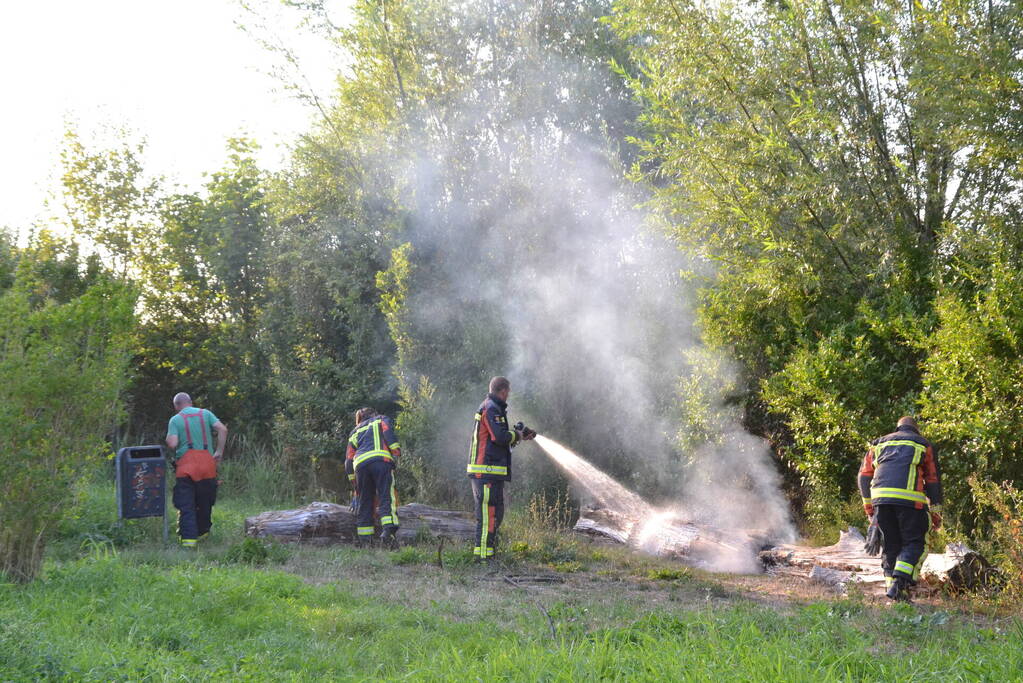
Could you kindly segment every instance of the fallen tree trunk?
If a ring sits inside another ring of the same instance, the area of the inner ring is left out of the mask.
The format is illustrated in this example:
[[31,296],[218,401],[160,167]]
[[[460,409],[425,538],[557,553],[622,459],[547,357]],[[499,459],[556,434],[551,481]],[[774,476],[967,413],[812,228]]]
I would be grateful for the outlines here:
[[[356,518],[347,506],[324,502],[314,502],[299,509],[265,512],[246,519],[244,529],[246,535],[254,537],[270,537],[287,542],[301,542],[318,545],[355,542],[356,538]],[[465,512],[438,509],[415,503],[398,507],[397,513],[401,524],[396,538],[402,542],[409,542],[425,537],[446,537],[457,540],[472,540],[475,535],[475,520]]]
[[[840,534],[840,539],[834,546],[812,547],[793,545],[780,545],[761,552],[759,557],[765,566],[790,566],[805,569],[816,576],[842,577],[832,583],[847,583],[852,581],[869,584],[883,584],[884,580],[880,557],[869,557],[863,550],[865,539],[857,529],[852,528]],[[955,590],[967,590],[991,583],[997,579],[995,571],[983,557],[963,544],[948,544],[945,553],[927,555],[921,569],[921,583],[936,588]]]
[[593,537],[630,546],[649,554],[677,559],[687,564],[711,570],[741,573],[760,572],[762,568],[757,559],[757,553],[765,544],[764,536],[739,530],[727,530],[685,521],[672,513],[660,513],[648,519],[642,519],[614,510],[597,506],[589,506],[582,509],[579,519],[573,527],[574,531]]

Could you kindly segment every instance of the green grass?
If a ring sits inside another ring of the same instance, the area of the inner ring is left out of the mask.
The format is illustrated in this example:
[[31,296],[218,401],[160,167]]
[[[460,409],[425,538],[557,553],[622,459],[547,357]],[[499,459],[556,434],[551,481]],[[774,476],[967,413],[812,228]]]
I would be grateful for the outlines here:
[[[394,551],[347,548],[288,548],[240,543],[240,520],[260,506],[227,500],[217,508],[217,533],[197,554],[161,546],[153,529],[132,530],[137,540],[82,543],[72,529],[57,543],[40,579],[26,586],[0,583],[0,680],[364,680],[375,679],[570,681],[582,680],[898,680],[902,681],[1017,680],[1023,670],[1023,626],[1012,620],[995,621],[911,607],[879,610],[852,599],[801,606],[769,606],[736,597],[694,572],[669,573],[667,565],[629,563],[606,549],[585,557],[579,545],[574,559],[549,549],[560,563],[575,563],[559,585],[523,589],[500,580],[503,572],[553,572],[547,564],[509,556],[508,565],[485,569],[462,561],[464,548],[446,549],[444,570],[436,566],[436,546],[414,546]],[[102,529],[106,516],[92,520],[89,513],[79,518],[79,528]],[[553,636],[540,605],[550,616],[557,634]],[[596,565],[582,572],[582,561]]]

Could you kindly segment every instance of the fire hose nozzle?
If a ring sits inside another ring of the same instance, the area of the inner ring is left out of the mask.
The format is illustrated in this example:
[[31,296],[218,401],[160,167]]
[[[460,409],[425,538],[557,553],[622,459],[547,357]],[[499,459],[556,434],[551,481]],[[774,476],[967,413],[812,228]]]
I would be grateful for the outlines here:
[[523,422],[520,421],[513,426],[516,431],[521,433],[521,438],[524,440],[532,440],[537,436],[537,432],[525,426]]

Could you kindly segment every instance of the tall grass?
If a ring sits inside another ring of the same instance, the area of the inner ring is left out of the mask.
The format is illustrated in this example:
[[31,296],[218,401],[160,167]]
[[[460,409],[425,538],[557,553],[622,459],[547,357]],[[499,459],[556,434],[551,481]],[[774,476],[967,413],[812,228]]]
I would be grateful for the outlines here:
[[227,454],[218,469],[223,494],[239,496],[259,501],[265,504],[282,504],[294,502],[299,497],[300,491],[285,467],[285,461],[277,444],[269,446],[244,435],[233,436]]

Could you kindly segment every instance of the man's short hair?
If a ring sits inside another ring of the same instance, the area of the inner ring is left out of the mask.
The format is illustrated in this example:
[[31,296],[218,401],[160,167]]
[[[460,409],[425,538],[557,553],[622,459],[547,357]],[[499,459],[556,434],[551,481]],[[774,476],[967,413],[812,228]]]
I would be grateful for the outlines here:
[[904,416],[899,418],[897,425],[899,427],[905,426],[909,426],[915,428],[919,428],[917,423],[914,417],[910,416]]
[[192,401],[188,393],[180,392],[174,396],[173,401],[173,406],[178,407],[186,405],[190,405]]
[[510,389],[510,383],[508,379],[502,376],[496,376],[491,379],[489,385],[489,393],[496,394],[506,389]]
[[356,411],[355,418],[356,424],[360,424],[367,419],[375,415],[374,409],[367,407],[362,407]]

